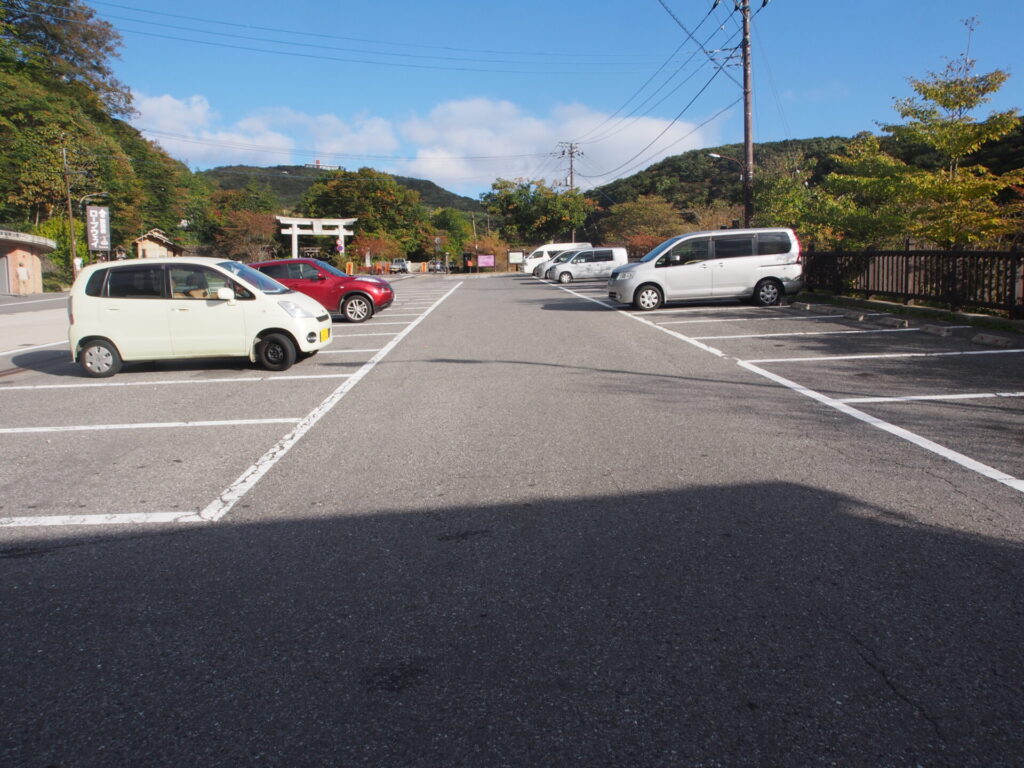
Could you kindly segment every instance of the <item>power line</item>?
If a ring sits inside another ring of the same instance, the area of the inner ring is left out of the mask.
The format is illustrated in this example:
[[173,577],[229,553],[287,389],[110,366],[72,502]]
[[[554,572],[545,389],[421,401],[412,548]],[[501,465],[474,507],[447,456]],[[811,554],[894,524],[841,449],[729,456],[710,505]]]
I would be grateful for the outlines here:
[[661,132],[650,142],[632,157],[621,164],[621,165],[606,172],[600,175],[606,176],[611,175],[616,173],[645,152],[667,133],[668,131],[695,102],[721,73],[721,69],[719,67],[705,84]]
[[[573,68],[562,70],[523,69],[506,69],[490,67],[474,67],[440,64],[416,63],[346,58],[304,51],[276,50],[180,36],[153,31],[116,26],[120,34],[139,35],[231,49],[340,62],[434,70],[475,72],[495,74],[581,74],[580,70],[592,71],[609,63],[606,58],[596,61],[586,61],[576,57],[568,61],[556,62],[557,66],[569,66]],[[159,22],[160,29],[281,46],[301,46],[304,50],[313,47],[308,41],[295,41],[215,31],[164,23]],[[332,51],[344,51],[364,55],[433,61],[479,63],[479,57],[429,55],[348,48],[333,45],[324,47]],[[27,15],[80,26],[98,26],[97,24],[69,18],[56,13],[67,8],[51,3],[43,3],[53,9],[54,13],[30,12]],[[159,24],[155,22],[109,14],[107,18],[147,25]],[[487,63],[522,65],[523,57],[517,56],[514,60],[497,59]],[[315,37],[324,37],[331,40],[346,39],[308,33],[289,33]],[[203,21],[206,23],[237,25],[226,22]],[[551,56],[545,56],[544,63],[552,63]],[[615,70],[604,70],[603,74],[615,74]]]
[[[665,147],[659,151],[664,152],[674,147],[716,119],[742,101],[742,97],[738,97],[731,103],[722,108]],[[622,165],[610,171],[592,176],[579,175],[589,179],[606,178],[613,176],[621,177],[653,160],[655,153],[620,173]],[[641,150],[641,152],[634,156],[631,160],[639,156],[645,150]],[[655,142],[650,142],[649,147]]]
[[267,145],[261,145],[203,139],[183,134],[179,134],[141,127],[137,129],[146,134],[190,143],[235,149],[284,153],[284,152],[314,156],[360,159],[417,161],[434,160],[442,161],[461,160],[502,160],[545,156],[548,153],[531,153],[508,155],[491,155],[461,156],[449,155],[426,158],[419,156],[378,155],[364,154],[324,152],[326,151],[297,148],[285,150]]

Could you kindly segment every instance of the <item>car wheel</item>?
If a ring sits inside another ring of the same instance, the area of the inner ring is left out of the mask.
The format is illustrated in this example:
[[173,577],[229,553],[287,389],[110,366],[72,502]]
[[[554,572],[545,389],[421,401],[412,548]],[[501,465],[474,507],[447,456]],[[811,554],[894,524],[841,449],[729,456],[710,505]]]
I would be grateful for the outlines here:
[[558,277],[558,282],[564,284],[571,283],[573,279],[572,274],[567,271],[561,273]]
[[638,289],[634,297],[634,306],[638,309],[645,311],[655,310],[662,305],[662,296],[660,291],[657,287],[648,285]]
[[755,287],[753,295],[754,302],[760,306],[771,306],[779,304],[783,293],[783,289],[781,285],[777,280],[767,278],[760,281]]
[[355,295],[346,298],[341,305],[341,312],[349,322],[357,323],[362,322],[372,316],[373,312],[373,308],[371,302],[363,296],[359,295]]
[[110,342],[103,340],[91,340],[83,345],[79,355],[79,360],[85,373],[90,377],[99,378],[111,377],[120,370],[122,362],[117,349]]
[[271,333],[262,338],[257,346],[257,360],[263,368],[270,371],[284,371],[291,367],[296,360],[297,352],[294,344],[288,336],[278,333]]

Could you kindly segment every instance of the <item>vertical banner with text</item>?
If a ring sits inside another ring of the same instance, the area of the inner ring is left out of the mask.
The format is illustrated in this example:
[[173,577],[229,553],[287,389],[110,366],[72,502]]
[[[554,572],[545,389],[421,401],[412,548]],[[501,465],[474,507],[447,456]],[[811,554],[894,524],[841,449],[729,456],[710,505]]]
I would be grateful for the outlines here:
[[88,246],[89,251],[110,251],[110,223],[109,208],[105,206],[96,206],[88,205],[86,209],[86,226]]

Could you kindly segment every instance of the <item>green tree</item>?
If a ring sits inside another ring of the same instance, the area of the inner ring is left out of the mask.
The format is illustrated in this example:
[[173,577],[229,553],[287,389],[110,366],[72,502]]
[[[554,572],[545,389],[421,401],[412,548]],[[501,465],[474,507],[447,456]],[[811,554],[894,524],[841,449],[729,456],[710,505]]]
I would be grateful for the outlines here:
[[249,262],[272,258],[278,251],[276,236],[278,228],[275,217],[271,214],[245,210],[226,211],[222,222],[215,235],[215,242],[219,250],[226,255],[244,262]]
[[467,220],[465,214],[453,208],[441,208],[434,213],[431,219],[431,223],[442,239],[441,250],[453,258],[462,253],[465,248],[465,244],[470,240],[472,233],[471,223]]
[[[916,96],[896,100],[895,107],[905,123],[882,126],[898,146],[927,148],[938,160],[936,168],[913,167],[882,151],[877,139],[862,138],[843,161],[840,170],[828,178],[826,188],[839,201],[846,204],[845,230],[850,241],[893,238],[899,231],[946,248],[957,248],[976,243],[993,242],[1018,227],[1014,218],[1018,205],[1001,205],[998,196],[1024,180],[1024,172],[1020,168],[997,175],[980,164],[965,165],[965,161],[984,146],[1013,132],[1019,124],[1017,109],[993,113],[981,121],[972,114],[1004,85],[1010,75],[1000,70],[976,75],[975,62],[965,53],[949,63],[943,72],[908,80]],[[974,19],[965,22],[973,33]],[[873,229],[874,238],[866,236]]]
[[523,179],[511,180],[499,179],[492,184],[491,191],[482,195],[482,201],[488,211],[502,219],[501,235],[505,241],[516,243],[537,243],[569,238],[572,233],[584,223],[588,213],[597,207],[595,203],[576,190],[557,191],[540,180],[531,181]]
[[97,17],[93,9],[78,0],[3,0],[0,30],[0,59],[7,68],[14,66],[36,78],[44,78],[55,86],[76,88],[94,93],[109,113],[116,115],[132,115],[132,98],[129,89],[115,78],[108,62],[117,55],[123,39],[111,24]]
[[602,228],[605,240],[627,242],[631,237],[650,237],[664,239],[687,230],[687,225],[679,211],[676,207],[663,198],[655,195],[641,195],[634,201],[618,203],[610,207],[609,214],[602,222]]
[[424,242],[429,240],[427,215],[418,193],[401,186],[392,177],[369,168],[361,168],[357,172],[343,171],[330,172],[315,181],[304,195],[299,207],[302,215],[313,217],[336,218],[358,218],[353,231],[377,235],[388,235],[401,243],[404,253],[414,255],[422,250]]

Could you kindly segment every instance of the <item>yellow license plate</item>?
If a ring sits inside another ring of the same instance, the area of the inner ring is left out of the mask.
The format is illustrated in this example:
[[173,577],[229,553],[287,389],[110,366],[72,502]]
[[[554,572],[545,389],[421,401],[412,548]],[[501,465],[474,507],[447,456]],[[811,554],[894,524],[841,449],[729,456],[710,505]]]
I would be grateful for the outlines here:
[[327,327],[320,330],[320,342],[327,341],[330,337],[330,329],[331,328]]

